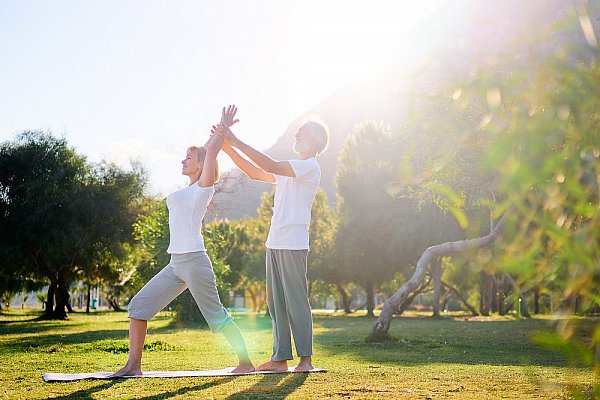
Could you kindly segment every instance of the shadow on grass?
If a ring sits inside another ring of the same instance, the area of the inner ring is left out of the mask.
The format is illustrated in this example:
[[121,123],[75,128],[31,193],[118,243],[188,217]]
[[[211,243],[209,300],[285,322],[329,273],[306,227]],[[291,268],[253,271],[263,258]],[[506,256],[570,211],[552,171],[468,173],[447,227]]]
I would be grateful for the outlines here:
[[[266,374],[262,376],[261,380],[245,390],[235,393],[225,399],[229,400],[268,399],[284,399],[300,387],[308,377],[308,373],[295,373],[293,374]],[[215,386],[225,384],[239,377],[237,376],[232,376],[212,380],[201,384],[184,387],[176,390],[168,391],[149,396],[142,397],[146,400],[154,400],[165,399],[183,395],[201,396],[199,392]],[[122,382],[122,380],[112,380],[91,388],[79,390],[72,393],[56,397],[50,397],[50,399],[57,400],[84,399],[91,399],[95,398],[94,394],[107,389],[118,383]]]
[[36,336],[21,338],[15,343],[0,343],[0,351],[7,350],[11,352],[18,351],[28,351],[37,350],[49,353],[60,351],[60,347],[66,345],[92,343],[102,340],[113,339],[127,339],[128,335],[128,330],[99,330],[97,331],[87,331],[76,333],[54,334],[47,334]]
[[93,394],[109,388],[119,382],[117,381],[109,381],[88,389],[84,389],[65,395],[57,397],[50,397],[48,398],[54,400],[81,399],[85,400],[88,399],[94,399]]
[[[92,330],[88,328],[97,327],[94,321],[81,320],[73,321],[63,321],[39,319],[36,315],[32,315],[33,318],[17,320],[0,321],[0,335],[29,335],[31,336],[19,337],[19,341],[0,341],[0,352],[29,351],[38,351],[48,353],[60,352],[64,346],[93,344],[87,347],[90,350],[104,350],[111,352],[120,351],[123,347],[127,351],[128,345],[121,346],[121,343],[108,343],[112,341],[128,341],[129,329],[110,329]],[[161,320],[169,322],[161,326],[149,328],[148,333],[153,334],[176,333],[178,329],[196,329],[200,331],[209,331],[208,327],[192,323],[186,324],[179,324],[170,317],[162,316],[157,316],[153,321]],[[236,319],[252,330],[270,329],[270,319],[244,316]],[[105,315],[115,315],[111,312],[96,312],[88,315],[94,318]],[[96,342],[100,346],[93,346]],[[29,315],[23,315],[19,317],[26,317]],[[54,331],[50,333],[46,331]]]
[[252,386],[242,391],[233,394],[226,398],[226,400],[270,399],[283,399],[295,391],[305,382],[308,377],[309,373],[293,373],[291,374],[266,374],[262,376],[261,380]]
[[[91,322],[79,319],[77,323],[72,320],[57,320],[45,319],[42,311],[23,314],[16,314],[13,312],[4,312],[0,311],[0,316],[5,316],[15,318],[8,320],[0,320],[0,335],[23,334],[30,334],[34,333],[39,334],[49,330],[62,331],[67,331],[77,327],[82,327]],[[261,316],[246,314],[235,314],[235,321],[242,330],[246,332],[254,331],[271,330],[271,321],[270,317]],[[148,332],[162,333],[179,329],[193,329],[209,331],[208,325],[196,323],[178,322],[173,317],[160,314],[151,321],[164,320],[166,319],[170,321],[163,326],[158,328],[150,327]],[[89,314],[82,312],[77,312],[69,314],[78,316],[95,318],[107,315],[114,315],[123,314],[125,319],[128,314],[124,313],[111,311],[96,311]],[[122,334],[123,330],[114,330],[115,334],[107,337],[112,339],[119,338]],[[99,331],[103,334],[110,331]],[[124,335],[127,336],[126,330]]]
[[356,318],[348,324],[343,325],[334,318],[320,318],[316,320],[320,328],[315,335],[315,342],[319,344],[321,355],[326,358],[341,355],[350,355],[378,365],[401,366],[410,366],[441,363],[479,365],[524,366],[567,366],[567,361],[563,355],[542,348],[532,343],[531,338],[536,332],[553,330],[546,320],[467,321],[458,321],[452,318],[394,318],[390,332],[392,340],[377,342],[366,342],[372,319],[360,321]]
[[[227,377],[218,379],[198,385],[181,388],[175,391],[170,391],[143,398],[147,400],[152,400],[165,399],[185,394],[191,392],[195,392],[204,390],[214,386],[220,385],[229,382],[238,377],[235,376],[231,377]],[[93,394],[108,389],[114,385],[124,381],[120,379],[115,379],[91,388],[79,390],[69,394],[56,397],[50,397],[49,399],[55,400],[80,399],[94,399]]]
[[[60,346],[92,343],[110,340],[121,340],[128,341],[129,329],[119,329],[85,330],[87,322],[59,321],[38,319],[37,318],[18,321],[0,321],[0,335],[13,335],[36,334],[35,336],[22,337],[16,342],[0,342],[0,351],[7,350],[12,352],[18,350],[26,351],[37,350],[45,352],[53,352],[60,351]],[[178,329],[195,329],[208,332],[209,328],[196,324],[180,324],[171,319],[165,326],[149,328],[148,334],[176,333]],[[260,330],[271,330],[270,318],[257,317],[245,317],[235,319],[241,322],[243,331]],[[80,328],[81,332],[70,332],[75,328]],[[58,331],[58,333],[44,333],[49,330]],[[99,314],[94,313],[89,315],[95,316]],[[97,350],[93,345],[90,349]],[[166,317],[159,317],[158,319],[166,319]]]
[[[105,330],[86,330],[74,333],[65,332],[64,334],[59,333],[45,334],[20,338],[17,342],[0,342],[0,351],[5,349],[12,352],[18,350],[39,350],[47,352],[54,352],[59,350],[56,346],[83,344],[112,340],[127,341],[129,333],[128,329],[109,329]],[[56,325],[48,327],[37,325],[30,326],[16,326],[11,330],[13,334],[21,333],[40,333],[49,329],[57,329]],[[148,330],[149,333],[158,333],[173,332],[173,329],[168,326]],[[72,329],[74,325],[69,325],[64,327],[65,330]],[[0,334],[7,334],[6,330],[0,329]],[[90,349],[96,350],[98,349],[90,346]]]
[[60,325],[55,322],[57,321],[41,320],[37,319],[21,321],[4,321],[0,322],[0,335],[41,333],[50,330],[68,330],[78,326],[82,326],[84,324],[74,323]]
[[[404,366],[443,363],[455,364],[519,366],[533,365],[562,367],[568,365],[564,355],[539,347],[531,342],[532,336],[539,332],[549,332],[553,330],[552,321],[539,319],[519,320],[459,320],[449,317],[435,318],[403,317],[393,319],[390,335],[398,340],[370,343],[365,342],[374,318],[315,315],[315,343],[318,348],[317,356],[323,360],[341,355],[362,359],[375,365]],[[61,346],[99,342],[102,348],[91,346],[94,351],[111,345],[110,340],[127,341],[128,329],[116,329],[86,330],[84,325],[81,332],[68,332],[81,322],[27,321],[0,321],[0,335],[10,333],[14,334],[33,333],[39,334],[20,338],[15,342],[0,342],[0,351],[37,350],[45,352],[61,351]],[[271,330],[271,320],[267,317],[244,314],[235,317],[243,332]],[[150,329],[148,333],[175,333],[179,326],[171,320],[166,325]],[[183,326],[188,329],[204,329],[192,324]],[[42,333],[50,329],[59,331],[50,333]]]
[[[34,311],[22,314],[15,314],[14,312],[6,313],[0,313],[0,316],[5,316],[14,319],[0,320],[0,335],[40,333],[50,330],[71,330],[75,327],[85,326],[87,321],[83,320],[75,322],[71,319],[63,320],[49,319],[44,316],[43,311]],[[109,312],[96,312],[88,314],[81,312],[69,313],[69,315],[75,315],[86,316],[94,318],[104,315],[109,314]]]
[[227,383],[238,377],[236,375],[231,377],[227,377],[216,379],[212,381],[204,383],[200,385],[188,386],[190,387],[184,387],[174,391],[170,391],[158,394],[151,396],[144,397],[145,400],[152,400],[165,399],[177,396],[187,394],[185,393],[196,394],[193,392],[198,392],[219,385]]

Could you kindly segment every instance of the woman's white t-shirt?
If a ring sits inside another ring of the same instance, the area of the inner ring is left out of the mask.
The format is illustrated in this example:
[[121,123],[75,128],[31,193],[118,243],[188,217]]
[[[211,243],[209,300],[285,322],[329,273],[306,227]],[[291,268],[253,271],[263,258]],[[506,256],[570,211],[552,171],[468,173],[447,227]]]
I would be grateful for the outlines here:
[[170,242],[167,252],[170,254],[180,254],[201,251],[205,251],[205,248],[201,231],[204,216],[215,191],[213,186],[202,188],[197,182],[187,187],[179,190],[168,195],[167,200],[167,204],[169,212],[169,220]]
[[311,209],[321,178],[321,173],[319,165],[314,157],[304,160],[288,160],[294,172],[295,177],[275,175],[276,183],[273,212],[269,233],[266,244],[268,249],[283,249],[296,250],[309,249],[309,228],[311,216]]

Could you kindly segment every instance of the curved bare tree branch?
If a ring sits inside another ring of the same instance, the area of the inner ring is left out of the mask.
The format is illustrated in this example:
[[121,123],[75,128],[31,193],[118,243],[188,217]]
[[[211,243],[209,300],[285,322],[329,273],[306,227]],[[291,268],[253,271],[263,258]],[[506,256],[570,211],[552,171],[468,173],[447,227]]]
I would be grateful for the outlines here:
[[486,246],[493,242],[498,236],[505,222],[506,212],[496,225],[493,227],[488,235],[472,239],[450,242],[432,246],[426,249],[418,261],[415,272],[411,278],[392,296],[384,303],[381,314],[371,327],[371,334],[384,333],[388,333],[393,315],[395,310],[399,304],[403,303],[410,293],[414,291],[421,283],[426,273],[428,266],[434,257],[443,256],[454,253],[461,253],[469,250]]

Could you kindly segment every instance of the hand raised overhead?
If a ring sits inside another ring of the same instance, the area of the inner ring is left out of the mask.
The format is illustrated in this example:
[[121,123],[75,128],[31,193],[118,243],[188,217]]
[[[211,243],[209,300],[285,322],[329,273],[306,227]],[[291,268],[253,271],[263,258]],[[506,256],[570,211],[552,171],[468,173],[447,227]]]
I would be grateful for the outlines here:
[[211,134],[213,135],[217,134],[216,135],[224,139],[226,143],[227,142],[230,142],[235,139],[235,136],[232,131],[228,127],[223,124],[218,124],[220,125],[214,126],[212,127]]
[[208,139],[204,145],[205,148],[208,148],[210,146],[214,146],[215,142],[220,149],[223,144],[224,140],[224,138],[215,132],[215,126],[213,126],[212,130],[211,128],[211,133]]
[[239,119],[234,119],[237,112],[237,107],[234,105],[230,105],[226,107],[223,107],[222,113],[222,117],[220,123],[224,125],[229,128],[230,127],[236,123],[239,122]]

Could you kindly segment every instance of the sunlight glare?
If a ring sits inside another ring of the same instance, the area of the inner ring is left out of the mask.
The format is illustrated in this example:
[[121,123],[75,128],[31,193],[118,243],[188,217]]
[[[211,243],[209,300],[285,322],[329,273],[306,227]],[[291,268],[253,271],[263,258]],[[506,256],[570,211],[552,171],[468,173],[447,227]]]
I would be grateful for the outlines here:
[[[301,104],[303,99],[316,97],[323,98],[331,92],[325,88],[364,84],[381,70],[399,48],[406,48],[410,45],[405,42],[406,32],[440,4],[440,0],[427,2],[407,1],[350,2],[346,1],[316,2],[304,3],[298,10],[296,21],[287,51],[288,87]],[[320,88],[324,89],[322,93],[313,93]]]

